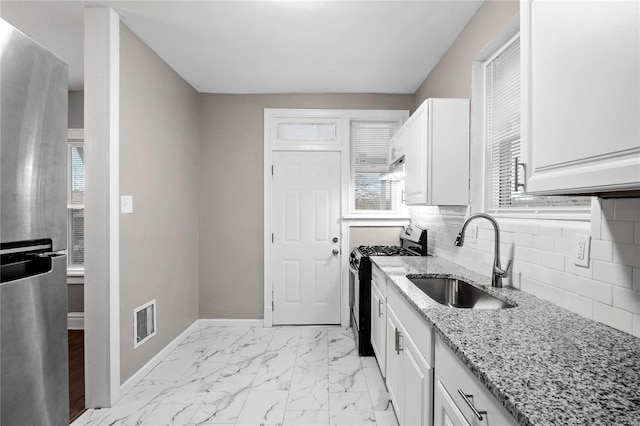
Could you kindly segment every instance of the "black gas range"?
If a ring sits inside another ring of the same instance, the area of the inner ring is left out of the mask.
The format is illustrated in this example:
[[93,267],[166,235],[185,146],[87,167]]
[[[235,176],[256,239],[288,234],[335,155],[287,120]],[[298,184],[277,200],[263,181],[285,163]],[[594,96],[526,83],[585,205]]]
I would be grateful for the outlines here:
[[370,256],[427,256],[427,230],[411,225],[402,228],[399,236],[400,246],[360,246],[353,249],[350,255],[350,304],[351,326],[354,334],[359,356],[373,356],[373,350],[370,342],[371,324],[371,280],[372,268]]

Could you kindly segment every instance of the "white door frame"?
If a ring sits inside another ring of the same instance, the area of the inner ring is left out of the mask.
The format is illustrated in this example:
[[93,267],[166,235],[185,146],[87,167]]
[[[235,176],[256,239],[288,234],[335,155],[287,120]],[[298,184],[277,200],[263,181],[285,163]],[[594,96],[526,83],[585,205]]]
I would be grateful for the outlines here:
[[[264,327],[273,327],[273,270],[272,235],[273,231],[272,214],[272,196],[273,192],[272,169],[272,152],[277,151],[332,151],[341,153],[341,212],[343,211],[346,200],[345,185],[349,185],[345,179],[344,172],[345,160],[348,168],[348,155],[344,155],[344,146],[348,144],[348,128],[344,122],[344,112],[337,110],[268,109],[264,109],[264,270]],[[318,119],[337,123],[337,141],[321,143],[320,142],[305,144],[280,142],[275,139],[277,120],[289,120],[293,118],[299,118],[302,122]],[[348,285],[345,286],[342,271],[347,267],[345,254],[347,245],[344,236],[347,235],[344,223],[341,219],[340,232],[340,271],[341,304],[340,311],[341,325],[348,326],[349,322],[348,309]]]
[[[366,217],[360,218],[351,217],[349,210],[349,186],[351,181],[350,160],[350,125],[352,121],[363,120],[399,120],[402,124],[408,117],[408,110],[358,110],[328,109],[278,109],[264,108],[264,169],[263,173],[264,193],[264,327],[273,327],[273,302],[272,235],[273,231],[272,218],[272,152],[277,151],[336,151],[341,153],[341,177],[340,278],[341,285],[340,310],[341,326],[348,327],[350,322],[349,307],[349,278],[348,259],[349,251],[348,230],[349,226],[374,226],[381,223],[381,218],[374,220]],[[290,122],[296,118],[303,122],[317,119],[324,122],[329,120],[338,123],[337,142],[298,143],[277,141],[277,124],[279,120]],[[407,220],[396,218],[385,218],[383,226],[392,226],[405,224]]]

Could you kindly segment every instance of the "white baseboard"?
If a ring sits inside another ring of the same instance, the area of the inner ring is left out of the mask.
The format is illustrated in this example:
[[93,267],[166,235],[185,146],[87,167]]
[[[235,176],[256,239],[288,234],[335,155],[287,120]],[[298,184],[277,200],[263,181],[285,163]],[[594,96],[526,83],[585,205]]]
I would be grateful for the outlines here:
[[221,327],[264,327],[264,319],[199,319],[200,327],[210,327],[214,326]]
[[120,386],[120,395],[123,395],[133,388],[137,384],[154,368],[174,349],[188,336],[199,327],[199,320],[197,320],[180,334],[133,375]]
[[350,325],[350,307],[348,306],[345,306],[341,307],[341,326],[344,327],[349,327]]
[[68,330],[84,330],[84,312],[71,312],[69,313],[68,314]]
[[264,309],[264,327],[273,327],[273,310],[271,306],[265,306]]

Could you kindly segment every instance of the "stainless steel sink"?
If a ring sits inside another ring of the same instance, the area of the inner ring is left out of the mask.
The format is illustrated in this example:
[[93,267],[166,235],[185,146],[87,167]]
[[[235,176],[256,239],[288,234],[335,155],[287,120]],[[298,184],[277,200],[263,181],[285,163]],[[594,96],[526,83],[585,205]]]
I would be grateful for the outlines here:
[[512,305],[495,297],[484,291],[473,286],[466,282],[460,280],[448,278],[428,278],[414,277],[410,275],[406,277],[428,296],[440,304],[456,308],[479,309],[501,309],[514,307]]

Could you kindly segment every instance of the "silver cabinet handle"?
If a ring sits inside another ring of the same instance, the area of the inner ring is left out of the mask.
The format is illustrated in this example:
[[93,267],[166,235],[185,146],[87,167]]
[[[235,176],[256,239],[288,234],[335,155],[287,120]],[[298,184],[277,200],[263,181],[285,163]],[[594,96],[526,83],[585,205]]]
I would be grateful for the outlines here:
[[400,339],[402,336],[402,334],[396,327],[395,332],[395,349],[397,354],[399,355],[399,353],[403,350],[400,345]]
[[339,250],[335,249],[334,250],[333,248],[332,253],[334,256],[338,256],[339,252]]
[[460,389],[458,389],[458,393],[460,394],[463,399],[471,409],[476,417],[477,417],[479,421],[483,421],[483,414],[485,415],[488,413],[485,411],[478,411],[474,405],[469,399],[471,397],[472,399],[473,395],[471,394],[466,394]]
[[525,189],[525,184],[519,182],[518,172],[519,172],[518,168],[522,165],[523,169],[526,167],[524,163],[519,162],[519,157],[515,157],[515,169],[514,178],[515,182],[514,186],[515,192],[519,192],[520,188],[524,191]]
[[377,316],[381,317],[382,315],[382,302],[383,301],[379,300],[378,305],[379,311],[379,315]]

